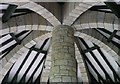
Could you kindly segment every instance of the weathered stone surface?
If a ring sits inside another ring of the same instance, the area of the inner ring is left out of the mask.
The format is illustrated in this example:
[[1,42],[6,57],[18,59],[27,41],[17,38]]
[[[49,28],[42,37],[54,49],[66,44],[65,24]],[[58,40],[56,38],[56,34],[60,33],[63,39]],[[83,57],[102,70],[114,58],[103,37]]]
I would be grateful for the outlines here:
[[77,65],[76,67],[75,53],[74,38],[74,32],[73,28],[70,27],[65,25],[61,25],[56,27],[55,27],[52,34],[52,56],[51,54],[52,58],[52,62],[50,74],[50,82],[77,82],[76,69]]

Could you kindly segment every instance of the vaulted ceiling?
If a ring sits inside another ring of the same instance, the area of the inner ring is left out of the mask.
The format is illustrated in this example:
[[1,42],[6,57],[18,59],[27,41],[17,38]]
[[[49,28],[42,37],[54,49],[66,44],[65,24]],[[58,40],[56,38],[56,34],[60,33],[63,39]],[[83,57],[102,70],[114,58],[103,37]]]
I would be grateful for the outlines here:
[[[36,78],[40,76],[34,74],[35,78],[34,81],[39,80],[43,81],[44,82],[48,81],[50,66],[51,61],[50,58],[51,46],[49,50],[49,48],[50,42],[48,42],[51,38],[51,33],[56,25],[68,25],[73,27],[75,32],[75,36],[79,37],[88,41],[88,45],[90,44],[99,46],[99,47],[105,49],[103,50],[103,51],[99,50],[95,52],[102,52],[106,51],[112,58],[109,59],[108,62],[112,59],[114,59],[117,64],[115,65],[120,68],[120,13],[120,1],[108,2],[104,2],[99,0],[97,1],[93,0],[90,2],[85,1],[87,0],[82,0],[74,2],[70,0],[61,2],[60,0],[56,1],[52,0],[48,2],[47,0],[43,1],[27,0],[26,2],[25,0],[19,1],[13,0],[10,2],[3,0],[5,1],[0,1],[0,26],[1,24],[0,31],[0,36],[1,34],[0,42],[1,46],[0,51],[0,73],[1,79],[0,77],[1,82],[4,78],[4,81],[10,78],[11,78],[9,81],[15,81],[11,77],[12,75],[15,74],[13,69],[17,65],[18,61],[22,63],[26,61],[17,60],[23,57],[28,56],[28,58],[26,59],[21,59],[24,60],[29,61],[30,53],[33,54],[39,54],[35,56],[39,56],[38,55],[46,56],[45,68],[40,72],[37,72],[42,74],[40,79]],[[76,55],[77,59],[80,69],[82,75],[80,77],[82,81],[83,82],[87,81],[88,83],[88,77],[83,75],[84,73],[87,74],[87,71],[82,72],[82,69],[85,68],[85,64],[81,69],[83,62],[78,62],[81,60],[79,56],[82,56],[80,52],[79,53],[79,45],[84,44],[85,43],[80,42],[80,38],[78,41],[78,45],[76,45]],[[20,80],[16,79],[18,81],[22,81],[22,76],[25,75],[21,72],[25,70],[21,68],[17,69],[14,69],[20,73],[18,74]],[[106,77],[103,75],[98,75],[98,79],[102,80]],[[101,73],[106,75],[106,70],[102,70]],[[31,75],[30,74],[26,80],[26,81],[30,81],[30,77]],[[91,73],[97,68],[94,68],[94,70],[90,70],[91,68],[89,67],[90,74]],[[96,75],[92,74],[94,79],[98,81],[96,77]],[[116,81],[120,81],[119,79],[120,75],[118,75]],[[113,81],[115,80],[110,77],[107,79]],[[114,68],[111,71],[115,72],[116,68]],[[28,65],[24,63],[24,67]],[[41,64],[45,61],[43,61],[39,63]],[[110,67],[111,63],[107,65]],[[36,70],[33,68],[31,68],[31,70]],[[87,63],[90,62],[87,59]],[[95,72],[93,73],[100,74],[96,72]],[[93,65],[88,65],[88,66],[92,66]],[[39,70],[39,67],[36,69]],[[27,54],[29,55],[25,55],[25,53]],[[43,65],[40,66],[43,67]],[[88,49],[87,52],[89,51]]]

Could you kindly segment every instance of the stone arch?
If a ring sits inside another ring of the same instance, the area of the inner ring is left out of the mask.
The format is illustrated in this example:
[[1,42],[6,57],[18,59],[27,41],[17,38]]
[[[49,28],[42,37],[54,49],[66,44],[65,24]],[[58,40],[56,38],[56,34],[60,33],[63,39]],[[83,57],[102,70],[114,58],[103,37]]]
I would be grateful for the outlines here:
[[118,59],[119,58],[118,54],[114,51],[108,46],[99,40],[95,38],[84,33],[76,32],[75,31],[75,36],[77,36],[85,39],[90,41],[94,43],[100,47],[106,50],[107,52],[107,53],[111,54],[112,57],[118,62],[119,62]]
[[[19,50],[18,49],[17,54],[16,52],[12,58],[11,56],[11,58],[1,70],[0,72],[2,73],[1,76],[1,82],[7,72],[13,64],[25,51],[25,50],[30,48],[30,47],[34,45],[38,42],[42,41],[44,39],[48,38],[52,36],[51,33],[46,33],[48,34],[45,34],[36,38],[32,40],[26,44]],[[112,57],[117,61],[119,60],[115,58],[118,58],[118,55],[111,49],[106,45],[100,41],[86,34],[78,32],[75,32],[74,36],[77,36],[85,39],[91,41],[96,44],[100,47],[101,47],[106,50],[109,54],[112,54]],[[83,81],[87,82],[89,81],[87,75],[87,73],[85,69],[85,65],[84,64],[80,53],[76,45],[76,49],[74,50],[76,50],[75,54],[76,52],[76,58],[78,59],[77,61],[79,65],[81,72]],[[46,67],[43,72],[42,75],[41,81],[46,82],[47,82],[48,77],[50,69],[51,61],[51,47],[48,54],[48,55],[46,59],[45,67],[46,65]]]
[[[108,53],[119,63],[120,63],[119,58],[117,57],[119,57],[116,52],[115,52],[109,47],[105,44],[99,40],[95,38],[84,33],[78,32],[76,31],[74,35],[75,36],[80,37],[87,40],[92,42],[99,46],[101,48],[102,48],[108,52],[106,53]],[[87,72],[85,68],[85,64],[84,63],[80,52],[77,47],[77,45],[75,49],[76,49],[76,56],[79,67],[79,68],[81,72],[82,80],[85,82],[89,82]]]
[[[0,30],[0,35],[3,35],[14,32],[26,30],[37,30],[50,32],[54,29],[53,28],[52,26],[43,25],[39,25],[39,26],[39,28],[35,28],[34,26],[38,26],[38,25],[32,25],[32,27],[33,28],[28,29],[24,27],[22,27],[21,25],[16,27],[11,27]],[[26,26],[31,26],[31,25],[23,25]]]
[[119,22],[119,20],[114,14],[101,12],[95,11],[91,11],[90,10],[86,11],[82,16],[81,14],[81,18],[80,16],[75,23],[72,25],[77,28],[75,29],[78,30],[93,28],[101,28],[110,29],[108,28],[115,30],[119,30],[119,25],[120,27]]
[[[10,68],[18,59],[24,52],[34,45],[38,43],[36,42],[42,42],[43,39],[50,38],[51,37],[51,33],[46,33],[48,34],[45,34],[36,38],[32,40],[26,44],[19,50],[13,55],[14,56],[10,58],[10,61],[9,59],[5,66],[3,66],[3,67],[0,71],[0,76],[1,78],[0,81],[1,84],[2,80]],[[45,71],[48,71],[46,69],[50,67],[50,56],[49,53],[46,59],[47,60],[45,64],[46,66]],[[50,50],[49,52],[51,52]],[[44,72],[43,74],[45,74]]]
[[[75,5],[75,7],[72,9],[73,10],[67,13],[66,13],[66,16],[64,17],[63,23],[64,25],[72,25],[78,17],[91,7],[98,4],[98,3],[101,3],[101,1],[99,0],[98,1],[90,1],[90,2],[86,3],[87,1],[83,0],[82,1],[79,1],[77,2],[77,5]],[[68,6],[68,7],[70,7]],[[71,5],[72,6],[72,5]],[[69,9],[69,8],[68,9]]]
[[[12,0],[12,4],[15,4],[19,6],[19,8],[27,8],[35,12],[40,15],[44,18],[54,26],[60,25],[61,24],[59,20],[48,10],[44,7],[40,5],[38,5],[38,4],[34,2],[29,0],[25,1],[21,2],[23,1],[18,1],[14,0],[14,3]],[[10,1],[9,3],[11,3]],[[7,3],[8,3],[8,2],[7,1]]]

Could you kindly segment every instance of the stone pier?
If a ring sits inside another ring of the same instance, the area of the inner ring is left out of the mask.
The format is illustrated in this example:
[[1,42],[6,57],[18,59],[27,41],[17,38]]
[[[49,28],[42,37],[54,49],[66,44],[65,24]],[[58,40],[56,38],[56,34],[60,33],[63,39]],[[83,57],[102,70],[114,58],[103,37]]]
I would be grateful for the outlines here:
[[64,25],[60,25],[56,27],[55,27],[52,34],[52,57],[51,59],[52,61],[50,75],[50,82],[77,82],[77,64],[75,58],[75,52],[74,37],[74,31],[72,27]]

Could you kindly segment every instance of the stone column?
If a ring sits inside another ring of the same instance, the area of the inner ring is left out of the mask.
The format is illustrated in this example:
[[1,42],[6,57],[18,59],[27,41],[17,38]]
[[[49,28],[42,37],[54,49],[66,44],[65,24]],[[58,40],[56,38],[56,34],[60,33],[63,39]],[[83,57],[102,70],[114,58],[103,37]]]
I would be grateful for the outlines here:
[[77,72],[76,68],[77,68],[75,57],[75,53],[74,38],[74,31],[72,27],[64,25],[60,25],[56,27],[55,27],[52,33],[52,53],[51,58],[52,62],[51,65],[50,78],[50,82],[77,82],[77,75],[76,70]]

